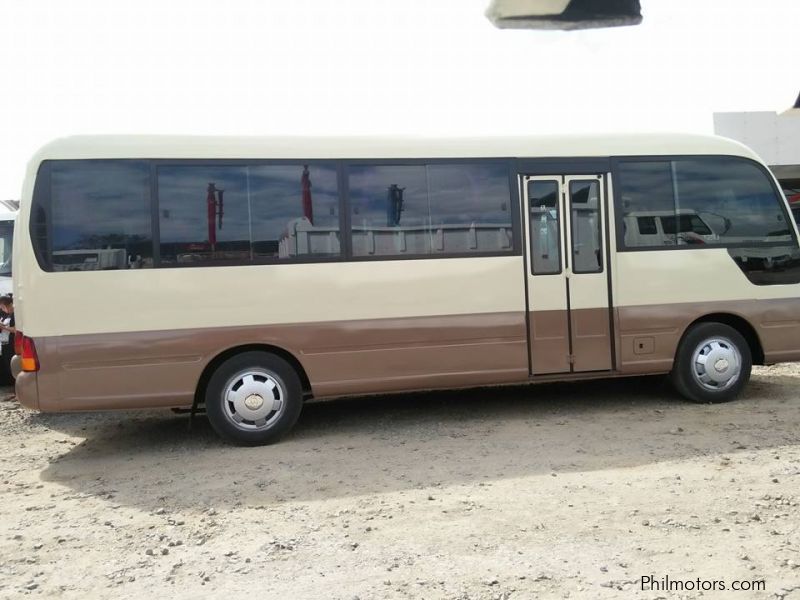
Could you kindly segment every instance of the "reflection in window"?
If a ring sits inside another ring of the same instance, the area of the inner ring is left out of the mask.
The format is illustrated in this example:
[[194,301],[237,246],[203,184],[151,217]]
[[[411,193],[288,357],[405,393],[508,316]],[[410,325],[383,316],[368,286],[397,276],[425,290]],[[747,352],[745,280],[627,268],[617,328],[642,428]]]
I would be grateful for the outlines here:
[[656,222],[654,217],[637,217],[638,231],[640,235],[653,235],[657,234]]
[[800,283],[800,250],[795,246],[762,247],[752,248],[732,248],[727,251],[735,262],[750,281],[757,285],[783,285]]
[[534,180],[528,183],[528,197],[530,209],[530,224],[532,267],[533,274],[552,274],[561,273],[560,241],[559,185],[557,181]]
[[[702,157],[693,159],[669,161],[622,161],[618,171],[622,203],[624,238],[627,247],[655,247],[689,245],[722,245],[771,242],[788,242],[793,239],[790,225],[787,221],[779,198],[765,173],[755,164],[743,159],[733,158]],[[642,227],[642,218],[652,218],[659,227],[654,231],[652,227]]]
[[674,238],[668,238],[656,228],[658,217],[665,216],[674,216],[675,211],[672,182],[671,166],[668,161],[650,162],[620,162],[618,172],[623,218],[624,241],[626,246],[632,247],[674,245]]
[[198,262],[246,262],[275,259],[334,256],[340,253],[337,179],[335,167],[295,164],[291,165],[218,166],[214,165],[167,166],[158,168],[158,184],[160,219],[161,259],[164,263],[188,264]]
[[[39,253],[45,256],[54,271],[114,270],[119,269],[152,267],[152,225],[150,197],[150,168],[148,163],[135,161],[60,161],[53,163],[51,172],[50,199],[51,228],[49,235],[42,230],[34,242],[40,245]],[[35,210],[43,223],[43,206],[37,206]],[[48,256],[47,246],[49,241],[51,251]]]
[[473,253],[511,251],[513,246],[507,165],[501,164],[433,164],[404,166],[354,166],[349,173],[353,256],[388,256]]
[[[712,235],[712,232],[704,221],[696,214],[680,214],[676,216],[665,216],[660,218],[662,229],[666,234],[674,234],[693,233],[701,236]],[[689,243],[691,238],[687,238],[687,243]]]
[[599,208],[599,181],[571,181],[569,189],[570,194],[572,251],[573,259],[572,268],[575,273],[594,273],[602,271],[601,222]]
[[779,199],[765,173],[754,164],[743,160],[714,158],[681,160],[675,162],[675,178],[677,189],[676,207],[680,213],[686,212],[698,216],[707,224],[706,233],[696,232],[706,243],[791,242],[792,236]]

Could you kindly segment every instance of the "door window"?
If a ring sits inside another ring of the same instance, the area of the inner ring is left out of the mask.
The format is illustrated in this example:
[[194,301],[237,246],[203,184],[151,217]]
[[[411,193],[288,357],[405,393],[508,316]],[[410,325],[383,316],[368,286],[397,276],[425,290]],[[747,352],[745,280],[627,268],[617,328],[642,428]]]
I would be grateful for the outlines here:
[[530,210],[530,226],[532,271],[534,275],[554,274],[561,273],[560,238],[559,183],[555,181],[539,181],[528,182],[528,194]]
[[599,204],[599,181],[585,180],[587,181],[571,181],[569,186],[571,215],[571,241],[573,262],[572,262],[573,273],[595,273],[602,272],[602,235]]

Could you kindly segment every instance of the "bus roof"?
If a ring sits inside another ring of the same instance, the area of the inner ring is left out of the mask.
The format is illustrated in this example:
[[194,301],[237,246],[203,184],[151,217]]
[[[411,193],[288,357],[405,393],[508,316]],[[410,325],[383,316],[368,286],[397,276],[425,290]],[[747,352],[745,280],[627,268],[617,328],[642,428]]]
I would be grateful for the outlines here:
[[194,158],[245,159],[400,159],[433,158],[537,158],[597,157],[637,155],[735,155],[760,160],[748,147],[727,138],[707,135],[654,133],[650,134],[598,135],[463,137],[407,137],[401,136],[355,137],[241,137],[104,135],[100,136],[77,136],[58,139],[44,146],[33,159],[34,163],[50,159],[106,159],[119,158],[190,159]]

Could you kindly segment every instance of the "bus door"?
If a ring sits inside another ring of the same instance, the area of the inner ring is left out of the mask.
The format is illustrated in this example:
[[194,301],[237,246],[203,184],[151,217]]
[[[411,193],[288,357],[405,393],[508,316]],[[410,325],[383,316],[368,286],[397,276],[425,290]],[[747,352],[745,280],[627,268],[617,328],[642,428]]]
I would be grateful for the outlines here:
[[561,176],[522,176],[525,215],[528,292],[528,336],[531,352],[531,375],[612,370],[612,357],[608,267],[606,263],[607,225],[605,221],[605,177],[601,175]]

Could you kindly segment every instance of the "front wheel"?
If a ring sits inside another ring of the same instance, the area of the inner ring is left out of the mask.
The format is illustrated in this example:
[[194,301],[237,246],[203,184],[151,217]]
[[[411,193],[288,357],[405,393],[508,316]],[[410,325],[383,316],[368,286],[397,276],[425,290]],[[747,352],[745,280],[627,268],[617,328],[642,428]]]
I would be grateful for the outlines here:
[[266,352],[250,351],[232,357],[221,364],[213,373],[206,388],[205,401],[206,412],[211,425],[220,436],[230,441],[244,445],[260,445],[274,442],[290,430],[297,420],[302,408],[302,388],[300,380],[294,368],[282,358]]
[[752,365],[752,358],[750,348],[743,336],[732,327],[719,323],[708,322],[695,325],[686,333],[679,346],[671,375],[672,383],[679,393],[689,400],[704,403],[718,403],[732,400],[739,394],[749,379]]

